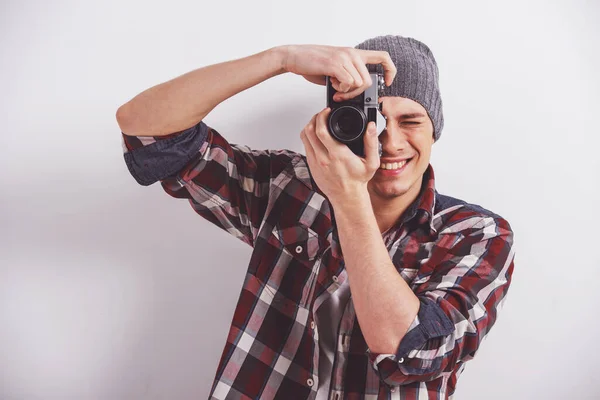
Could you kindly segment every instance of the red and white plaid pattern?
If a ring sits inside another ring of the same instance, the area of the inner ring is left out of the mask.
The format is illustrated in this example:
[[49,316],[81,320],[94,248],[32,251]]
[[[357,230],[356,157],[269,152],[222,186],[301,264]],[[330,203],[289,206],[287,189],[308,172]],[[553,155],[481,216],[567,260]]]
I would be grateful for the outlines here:
[[[289,150],[267,151],[229,143],[214,129],[201,122],[187,130],[160,137],[142,137],[122,135],[125,158],[130,171],[139,183],[147,185],[157,180],[171,197],[187,199],[197,214],[254,248],[209,399],[314,399],[318,387],[319,341],[318,327],[314,323],[314,312],[326,298],[348,279],[336,231],[334,210],[310,176],[305,157]],[[340,325],[330,393],[330,399],[452,399],[458,377],[492,327],[510,284],[513,270],[512,231],[507,221],[486,209],[436,193],[433,170],[430,165],[424,177],[422,193],[393,228],[382,236],[394,265],[421,301],[420,311],[394,354],[377,354],[369,351],[360,329],[351,298],[344,311]],[[196,148],[183,147],[187,142],[196,144]]]

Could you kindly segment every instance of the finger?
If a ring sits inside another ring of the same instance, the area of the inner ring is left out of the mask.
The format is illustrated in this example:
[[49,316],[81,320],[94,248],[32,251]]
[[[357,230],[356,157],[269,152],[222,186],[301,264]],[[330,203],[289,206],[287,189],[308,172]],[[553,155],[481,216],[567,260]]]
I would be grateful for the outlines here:
[[355,87],[359,87],[363,86],[364,83],[362,78],[359,72],[353,62],[347,62],[349,63],[343,65],[344,69],[352,76],[353,80],[353,88]]
[[311,156],[314,156],[314,150],[311,143],[308,138],[308,131],[311,126],[314,126],[316,119],[316,115],[314,115],[309,122],[302,131],[300,135],[302,141],[305,146],[306,152],[307,150],[307,155],[311,154]]
[[316,130],[314,133],[316,138],[326,149],[328,153],[328,157],[331,158],[335,157],[336,152],[340,151],[340,147],[346,147],[345,145],[339,142],[332,137],[330,133],[327,125],[327,121],[329,116],[332,110],[328,107],[318,114],[316,122]]
[[306,136],[311,145],[315,155],[318,160],[329,158],[329,152],[327,148],[319,138],[316,132],[317,128],[317,124],[319,120],[319,116],[322,112],[315,115],[309,124],[305,129]]
[[335,81],[332,81],[332,85],[336,91],[341,92],[345,92],[352,88],[354,83],[354,79],[350,73],[342,66],[339,66],[336,70],[334,76],[339,83],[336,88],[334,85]]
[[344,93],[348,91],[351,87],[351,84],[346,82],[341,82],[341,81],[334,77],[331,80],[332,84],[332,87],[339,93]]
[[357,70],[361,76],[362,81],[363,79],[363,84],[361,88],[358,89],[362,91],[363,91],[367,89],[373,85],[372,78],[371,79],[370,73],[360,57],[356,56],[354,59],[354,65]]
[[355,67],[360,74],[363,81],[363,85],[349,92],[342,94],[337,94],[334,98],[335,101],[342,101],[347,99],[351,99],[357,96],[362,93],[373,84],[372,79],[368,70],[365,64],[363,64],[361,57],[356,57],[354,64]]
[[353,70],[359,75],[360,79],[355,78],[355,82],[362,82],[355,89],[346,93],[338,93],[334,96],[334,100],[339,102],[347,99],[351,99],[357,96],[371,86],[372,82],[369,72],[365,64],[363,62],[359,55],[353,57]]
[[367,64],[382,64],[384,71],[384,76],[387,87],[391,85],[396,75],[397,70],[388,52],[386,51],[382,51],[366,50],[358,49],[366,65]]
[[380,165],[379,146],[379,142],[376,128],[375,123],[371,121],[368,125],[367,129],[367,133],[364,137],[364,149],[366,164],[371,171],[375,171]]
[[337,93],[343,93],[343,91],[341,87],[341,83],[336,77],[332,77],[330,78],[331,84],[331,86],[335,89]]
[[305,148],[307,159],[312,161],[315,157],[314,150],[310,141],[309,141],[305,130],[303,130],[300,136]]
[[358,88],[343,94],[336,95],[333,100],[340,102],[348,99],[352,99],[357,96],[361,94],[365,90],[362,88]]

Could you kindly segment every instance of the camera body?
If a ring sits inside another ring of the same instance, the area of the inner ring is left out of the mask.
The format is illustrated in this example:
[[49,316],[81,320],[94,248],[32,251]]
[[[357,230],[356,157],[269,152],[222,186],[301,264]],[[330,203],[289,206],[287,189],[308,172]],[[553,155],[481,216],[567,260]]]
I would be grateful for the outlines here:
[[[329,75],[326,77],[327,97],[327,105],[331,110],[328,117],[327,126],[330,134],[337,140],[347,145],[357,156],[364,157],[364,134],[366,133],[367,125],[370,121],[374,121],[377,126],[378,135],[382,132],[385,127],[385,118],[381,113],[382,108],[379,102],[379,98],[385,84],[383,74],[377,73],[371,73],[372,85],[356,97],[338,102],[333,99],[334,94],[338,92],[333,88]],[[379,151],[381,156],[381,143]]]

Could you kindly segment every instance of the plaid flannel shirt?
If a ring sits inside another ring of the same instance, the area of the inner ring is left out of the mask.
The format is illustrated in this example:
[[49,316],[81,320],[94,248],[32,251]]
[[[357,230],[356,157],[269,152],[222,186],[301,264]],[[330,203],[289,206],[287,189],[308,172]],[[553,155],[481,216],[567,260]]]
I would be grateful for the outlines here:
[[[318,388],[319,332],[314,320],[315,311],[324,300],[347,280],[333,209],[310,175],[305,156],[288,150],[254,150],[242,145],[231,144],[215,130],[202,121],[189,129],[160,137],[130,136],[122,133],[124,157],[130,172],[139,184],[146,186],[158,181],[170,196],[187,200],[197,214],[253,247],[253,251],[225,345],[209,395],[209,399],[314,399]],[[329,399],[451,399],[459,376],[495,322],[511,281],[513,269],[512,230],[505,219],[478,206],[440,194],[435,190],[433,169],[428,166],[420,195],[393,227],[382,236],[393,264],[420,300],[420,309],[394,354],[380,354],[369,351],[362,333],[350,298],[341,318],[331,380]]]

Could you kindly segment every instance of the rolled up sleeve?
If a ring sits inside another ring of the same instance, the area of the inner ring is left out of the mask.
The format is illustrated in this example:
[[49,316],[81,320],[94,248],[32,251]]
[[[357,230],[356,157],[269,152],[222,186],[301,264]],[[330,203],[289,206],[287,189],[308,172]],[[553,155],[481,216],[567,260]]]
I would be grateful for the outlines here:
[[175,175],[183,169],[194,157],[199,155],[202,145],[206,143],[208,132],[208,126],[201,120],[199,123],[186,130],[165,136],[153,137],[130,136],[122,133],[124,149],[124,159],[130,173],[140,185],[147,186]]
[[147,186],[159,181],[164,191],[174,198],[187,199],[195,212],[205,219],[248,244],[253,246],[267,209],[276,177],[292,165],[291,161],[299,155],[289,150],[256,150],[244,145],[230,143],[214,129],[201,121],[195,125],[183,131],[160,137],[129,136],[122,132],[124,159],[130,173],[139,184]]
[[483,217],[468,229],[452,233],[456,237],[441,241],[452,245],[441,245],[433,251],[432,255],[422,269],[432,273],[426,278],[418,279],[412,288],[420,301],[419,312],[403,337],[395,354],[384,354],[367,351],[372,367],[387,385],[397,385],[434,380],[446,373],[450,373],[461,364],[472,359],[477,352],[482,342],[496,321],[497,313],[503,303],[511,281],[514,267],[514,253],[512,249],[513,233],[507,221],[501,218]]

